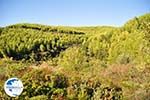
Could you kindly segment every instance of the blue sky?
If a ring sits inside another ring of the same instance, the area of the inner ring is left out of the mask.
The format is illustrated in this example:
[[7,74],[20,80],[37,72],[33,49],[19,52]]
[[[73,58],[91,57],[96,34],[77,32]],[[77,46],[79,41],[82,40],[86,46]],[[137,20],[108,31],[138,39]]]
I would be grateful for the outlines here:
[[128,20],[136,16],[139,16],[144,14],[150,12],[150,0],[0,0],[0,26],[4,26],[17,23],[35,23],[53,25],[77,26],[92,26],[105,25],[118,26],[122,25]]

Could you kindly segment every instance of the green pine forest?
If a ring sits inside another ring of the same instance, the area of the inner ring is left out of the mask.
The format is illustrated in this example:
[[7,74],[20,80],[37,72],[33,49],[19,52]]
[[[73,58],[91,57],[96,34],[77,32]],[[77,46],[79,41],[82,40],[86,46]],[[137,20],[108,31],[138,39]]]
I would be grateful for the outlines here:
[[[52,26],[37,24],[22,23],[11,25],[4,27],[0,27],[0,99],[5,100],[150,100],[150,12],[141,16],[133,18],[125,23],[124,25],[119,27],[107,26],[71,27],[72,26]],[[20,96],[13,98],[9,97],[5,92],[3,87],[6,80],[12,77],[17,77],[22,80],[24,86],[24,90]]]

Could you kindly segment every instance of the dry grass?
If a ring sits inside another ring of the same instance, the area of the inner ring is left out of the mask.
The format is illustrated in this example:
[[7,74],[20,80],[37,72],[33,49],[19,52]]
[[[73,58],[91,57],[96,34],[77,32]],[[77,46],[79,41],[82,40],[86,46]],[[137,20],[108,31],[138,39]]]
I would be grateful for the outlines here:
[[135,65],[127,64],[129,65],[112,65],[107,68],[105,68],[99,72],[99,75],[102,81],[106,84],[114,85],[119,86],[123,89],[123,94],[125,98],[125,99],[130,100],[150,100],[149,95],[150,97],[150,67],[148,67],[142,68],[144,69],[140,71]]
[[120,85],[121,81],[126,80],[127,77],[129,73],[132,68],[132,65],[110,65],[112,66],[108,66],[107,68],[102,69],[99,73],[100,76],[102,80],[103,80],[107,82],[109,81],[110,83],[116,85]]

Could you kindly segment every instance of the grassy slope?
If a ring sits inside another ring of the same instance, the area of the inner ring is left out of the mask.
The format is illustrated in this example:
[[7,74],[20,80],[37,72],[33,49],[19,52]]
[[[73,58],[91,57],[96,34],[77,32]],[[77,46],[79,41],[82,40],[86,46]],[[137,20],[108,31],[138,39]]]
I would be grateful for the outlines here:
[[50,26],[35,24],[18,24],[5,27],[0,29],[0,82],[0,97],[10,99],[4,92],[3,88],[3,84],[7,78],[12,77],[17,77],[21,78],[24,84],[24,91],[19,98],[25,98],[27,99],[32,97],[32,99],[41,98],[52,98],[50,99],[58,98],[59,100],[66,99],[82,99],[80,100],[92,99],[96,100],[103,99],[148,99],[150,94],[150,78],[149,80],[150,74],[150,47],[149,41],[150,19],[150,14],[146,14],[146,15],[133,19],[129,21],[122,27],[117,28],[104,26],[100,27],[76,27]]

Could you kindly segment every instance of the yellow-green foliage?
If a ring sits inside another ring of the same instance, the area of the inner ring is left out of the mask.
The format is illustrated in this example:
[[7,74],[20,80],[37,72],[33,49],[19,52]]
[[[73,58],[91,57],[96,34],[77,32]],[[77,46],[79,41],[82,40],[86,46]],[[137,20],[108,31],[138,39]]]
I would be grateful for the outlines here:
[[12,58],[18,60],[23,59],[27,60],[29,59],[38,61],[43,59],[44,60],[48,58],[57,56],[59,53],[67,48],[72,45],[81,43],[82,42],[82,38],[79,38],[83,35],[73,34],[72,35],[68,34],[52,33],[39,31],[33,29],[15,28],[6,27],[2,32],[0,36],[0,57],[14,57]]
[[16,77],[20,78],[23,82],[24,86],[24,91],[20,96],[12,99],[29,100],[40,100],[44,99],[53,100],[120,100],[124,99],[131,100],[149,100],[150,90],[150,31],[150,14],[146,14],[135,18],[127,22],[124,26],[120,27],[99,26],[95,27],[77,27],[49,26],[37,24],[27,24],[29,23],[11,25],[9,26],[0,28],[0,99],[8,100],[12,98],[5,94],[3,87],[4,82],[11,77]]
[[67,71],[67,68],[69,70],[73,70],[80,71],[85,68],[86,68],[86,67],[88,63],[87,64],[88,59],[85,54],[85,53],[81,48],[77,47],[71,47],[73,48],[68,48],[66,51],[61,54],[59,59],[58,63],[61,67],[65,67]]

